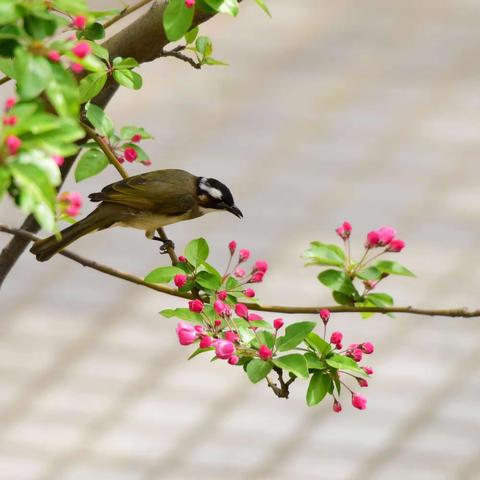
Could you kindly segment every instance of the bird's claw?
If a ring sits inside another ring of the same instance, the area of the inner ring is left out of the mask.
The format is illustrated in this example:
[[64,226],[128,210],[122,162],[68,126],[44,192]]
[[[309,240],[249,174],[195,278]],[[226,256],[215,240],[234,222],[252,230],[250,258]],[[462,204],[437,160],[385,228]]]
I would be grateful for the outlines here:
[[164,240],[160,240],[164,243],[160,246],[159,252],[160,250],[160,254],[166,254],[168,253],[168,249],[170,248],[174,249],[175,247],[174,243],[172,240],[168,239]]

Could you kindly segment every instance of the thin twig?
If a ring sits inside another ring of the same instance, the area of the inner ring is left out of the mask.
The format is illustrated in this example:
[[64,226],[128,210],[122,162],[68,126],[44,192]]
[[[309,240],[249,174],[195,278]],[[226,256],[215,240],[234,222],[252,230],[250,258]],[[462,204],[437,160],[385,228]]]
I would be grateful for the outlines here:
[[11,80],[11,77],[6,76],[0,79],[0,85],[2,85],[6,83]]
[[128,15],[134,12],[144,6],[153,1],[154,0],[142,0],[137,3],[122,10],[119,14],[103,23],[103,27],[106,28],[110,27],[110,26],[119,21]]
[[181,45],[183,46],[178,46],[171,50],[163,50],[161,56],[166,57],[174,57],[190,64],[193,68],[197,69],[201,69],[202,65],[201,63],[197,62],[193,59],[185,54],[181,53],[185,48],[185,46]]
[[[257,311],[291,314],[317,314],[322,309],[328,309],[332,312],[339,313],[360,313],[364,312],[385,314],[390,313],[401,313],[431,316],[456,317],[469,318],[480,317],[480,309],[470,310],[466,308],[446,309],[432,309],[418,308],[409,306],[405,307],[388,307],[384,308],[376,307],[323,306],[318,306],[306,307],[300,306],[262,305],[245,303],[250,310]],[[110,267],[88,259],[67,250],[63,250],[60,254],[85,266],[109,275],[169,295],[186,299],[194,299],[192,295],[185,293],[181,293],[175,289],[156,284],[148,283],[139,277],[119,271]],[[0,224],[0,231],[34,241],[38,240],[38,237],[27,231],[13,228]]]

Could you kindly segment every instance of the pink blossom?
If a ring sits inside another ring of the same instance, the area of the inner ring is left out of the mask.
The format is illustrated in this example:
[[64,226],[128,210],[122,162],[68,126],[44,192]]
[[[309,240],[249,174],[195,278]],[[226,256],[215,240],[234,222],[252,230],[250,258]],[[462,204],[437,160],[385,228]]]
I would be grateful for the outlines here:
[[231,254],[233,255],[236,250],[237,246],[237,242],[233,240],[229,242],[228,247]]
[[181,254],[178,258],[178,261],[181,263],[186,263],[187,261],[186,257],[182,255]]
[[232,310],[229,305],[225,304],[225,309],[223,313],[223,316],[230,317],[232,316]]
[[53,62],[55,62],[56,63],[60,61],[61,57],[61,55],[59,51],[55,50],[50,50],[47,55],[47,58]]
[[366,289],[367,288],[368,290],[372,290],[376,287],[377,283],[376,281],[372,280],[365,280],[363,283]]
[[10,97],[6,99],[5,104],[5,111],[7,111],[11,109],[17,102],[16,98],[14,97]]
[[59,197],[59,201],[61,205],[62,210],[68,215],[72,217],[77,216],[80,212],[83,202],[82,198],[80,194],[76,192],[63,192]]
[[253,274],[250,280],[250,283],[258,283],[262,282],[265,274],[265,272],[259,271],[257,271],[257,272]]
[[284,324],[284,320],[282,318],[278,318],[273,321],[273,325],[276,331],[282,328]]
[[222,320],[218,319],[217,318],[214,322],[214,326],[216,327],[220,327],[222,323]]
[[347,352],[347,356],[349,356],[354,360],[357,362],[361,361],[363,355],[362,350],[358,349],[354,349]]
[[340,342],[336,344],[335,347],[337,350],[342,350],[343,346],[341,342]]
[[197,339],[198,335],[193,326],[185,322],[179,322],[176,327],[176,331],[179,341],[180,345],[189,345],[193,343]]
[[320,316],[325,326],[328,322],[330,317],[330,311],[327,309],[321,309],[319,313]]
[[263,320],[263,317],[260,315],[254,313],[250,313],[248,316],[247,320],[250,322],[255,321]]
[[249,314],[248,309],[244,304],[238,303],[235,307],[235,312],[238,316],[242,318],[247,319]]
[[195,0],[185,0],[185,6],[188,8],[192,8],[195,4]]
[[214,341],[211,336],[206,335],[201,337],[199,345],[200,348],[208,348],[212,346]]
[[6,126],[12,126],[16,125],[17,121],[17,117],[13,115],[9,116],[5,116],[3,119],[3,124]]
[[89,43],[85,41],[79,41],[72,49],[72,53],[79,58],[83,59],[84,58],[91,53],[92,49]]
[[198,299],[196,299],[188,302],[189,308],[190,311],[196,313],[200,313],[203,311],[204,305],[202,301]]
[[142,139],[142,138],[141,134],[135,134],[131,137],[131,141],[137,143],[141,141]]
[[360,345],[360,349],[366,354],[372,354],[374,351],[374,345],[370,342],[365,342]]
[[352,405],[356,408],[362,410],[366,409],[367,399],[361,395],[357,393],[352,392]]
[[344,221],[342,225],[335,230],[336,232],[341,238],[345,240],[349,238],[352,230],[351,224],[349,222],[345,221]]
[[238,278],[241,278],[245,276],[245,270],[239,267],[237,267],[234,272],[234,276]]
[[360,367],[369,375],[372,375],[374,372],[372,368],[368,366],[362,366],[364,367]]
[[241,249],[239,252],[239,262],[243,262],[247,261],[250,257],[250,251],[247,249]]
[[335,399],[332,408],[335,413],[340,413],[342,410],[342,406],[339,401]]
[[201,335],[205,335],[205,327],[204,329],[203,325],[195,325],[194,327],[195,331]]
[[132,147],[126,147],[124,151],[124,156],[125,160],[131,163],[132,162],[136,160],[138,156],[137,151]]
[[218,299],[224,301],[227,297],[227,292],[223,290],[224,291],[219,291],[217,294]]
[[253,289],[249,288],[248,288],[242,292],[247,297],[251,298],[255,297],[255,291]]
[[214,311],[215,311],[217,315],[222,316],[225,311],[225,304],[220,300],[216,300],[214,303]]
[[228,359],[235,354],[235,347],[233,343],[231,341],[227,340],[217,340],[215,343],[215,348],[216,356],[221,359]]
[[402,251],[405,246],[405,242],[399,239],[393,239],[388,246],[387,251],[390,252],[397,253]]
[[372,231],[367,234],[367,239],[365,244],[365,248],[370,249],[377,247],[379,244],[380,237],[377,231]]
[[368,381],[365,379],[361,378],[357,378],[357,381],[360,387],[364,387],[362,388],[368,387]]
[[270,348],[269,348],[265,345],[261,345],[259,349],[259,356],[262,360],[266,361],[272,358],[272,352]]
[[255,262],[254,270],[257,271],[259,271],[265,273],[268,271],[268,263],[265,261],[259,260]]
[[64,158],[64,157],[57,155],[53,155],[52,158],[54,161],[59,167],[63,165],[65,159]]
[[21,139],[14,135],[8,135],[5,141],[7,148],[8,151],[10,155],[15,155],[19,149],[21,147],[22,143]]
[[236,332],[230,330],[225,332],[224,337],[225,339],[230,341],[234,343],[238,341],[239,339],[239,337]]
[[335,344],[339,344],[342,340],[343,339],[343,335],[341,332],[337,331],[336,331],[332,333],[330,339],[330,343]]
[[231,365],[237,365],[239,362],[239,357],[235,355],[233,355],[228,359],[228,363]]
[[389,244],[394,239],[396,234],[396,230],[391,227],[382,227],[376,231],[379,237],[378,246],[385,246]]
[[84,69],[84,68],[81,64],[77,63],[72,63],[70,67],[73,73],[78,74],[82,73]]
[[174,283],[178,288],[182,288],[187,282],[187,276],[184,274],[176,274],[174,278]]
[[82,30],[84,29],[87,23],[87,19],[86,16],[80,15],[73,18],[72,25],[76,28]]

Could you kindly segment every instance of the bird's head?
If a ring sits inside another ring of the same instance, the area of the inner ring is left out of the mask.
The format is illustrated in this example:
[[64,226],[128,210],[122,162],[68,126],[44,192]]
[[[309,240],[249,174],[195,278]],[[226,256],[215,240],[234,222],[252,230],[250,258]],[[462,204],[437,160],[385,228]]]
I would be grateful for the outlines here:
[[197,188],[197,197],[200,208],[204,213],[215,210],[226,210],[240,218],[244,217],[242,213],[235,205],[232,194],[228,187],[216,179],[203,177],[198,177]]

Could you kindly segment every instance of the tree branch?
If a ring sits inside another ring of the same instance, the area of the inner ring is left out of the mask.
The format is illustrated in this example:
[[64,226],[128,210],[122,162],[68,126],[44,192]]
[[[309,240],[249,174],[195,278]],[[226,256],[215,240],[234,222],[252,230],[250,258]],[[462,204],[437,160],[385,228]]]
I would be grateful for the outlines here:
[[201,69],[202,65],[201,63],[197,62],[192,58],[191,58],[181,52],[185,49],[185,46],[181,45],[169,51],[165,50],[162,52],[162,56],[165,57],[174,57],[190,64],[193,68],[197,69]]
[[[257,311],[291,314],[318,314],[321,309],[327,309],[335,313],[378,313],[382,314],[397,313],[414,314],[428,316],[458,317],[467,318],[480,317],[480,309],[470,310],[466,308],[444,309],[432,309],[418,308],[410,306],[404,307],[385,307],[387,308],[373,307],[333,306],[293,306],[271,305],[261,305],[249,303],[244,303],[250,310]],[[123,280],[169,295],[186,299],[192,299],[195,297],[190,294],[182,293],[175,289],[156,284],[148,283],[139,277],[119,271],[110,267],[88,259],[72,252],[68,250],[63,250],[60,254],[82,265]],[[20,229],[12,228],[0,223],[0,231],[6,233],[20,237],[29,241],[35,241],[39,239],[30,232]]]

